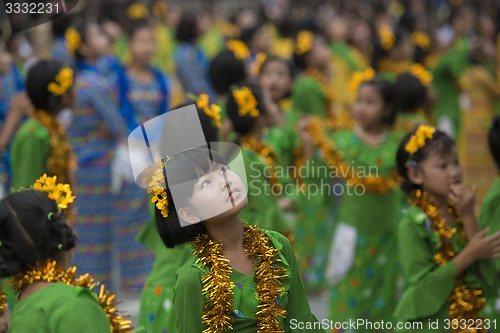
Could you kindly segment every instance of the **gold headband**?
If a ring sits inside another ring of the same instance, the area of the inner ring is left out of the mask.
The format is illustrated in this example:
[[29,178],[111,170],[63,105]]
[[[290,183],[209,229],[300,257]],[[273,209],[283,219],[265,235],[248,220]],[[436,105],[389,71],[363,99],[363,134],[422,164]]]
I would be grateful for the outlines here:
[[73,70],[67,67],[63,67],[56,76],[55,82],[50,82],[46,90],[56,96],[64,94],[67,90],[71,88],[73,84]]

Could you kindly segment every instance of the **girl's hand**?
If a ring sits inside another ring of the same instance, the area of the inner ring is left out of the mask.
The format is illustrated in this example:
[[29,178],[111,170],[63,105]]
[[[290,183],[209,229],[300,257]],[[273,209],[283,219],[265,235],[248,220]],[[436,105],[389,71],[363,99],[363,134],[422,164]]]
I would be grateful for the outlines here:
[[490,230],[490,227],[487,227],[476,234],[470,241],[467,247],[474,259],[474,260],[483,259],[489,259],[500,258],[500,231],[490,236],[486,236]]
[[469,190],[462,184],[458,184],[454,185],[450,185],[450,192],[449,197],[454,203],[459,215],[464,221],[464,224],[471,217],[475,218],[475,213],[474,209],[475,205],[475,199],[477,187],[476,184],[472,185],[471,190]]

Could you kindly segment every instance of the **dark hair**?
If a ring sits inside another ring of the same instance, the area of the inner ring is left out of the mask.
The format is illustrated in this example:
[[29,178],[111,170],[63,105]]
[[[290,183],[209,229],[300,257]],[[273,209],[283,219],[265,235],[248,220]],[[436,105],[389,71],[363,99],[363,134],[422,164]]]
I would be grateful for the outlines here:
[[230,88],[231,86],[247,79],[247,70],[244,61],[237,58],[231,50],[224,50],[212,59],[209,66],[209,77],[214,89],[218,94],[222,95],[230,92]]
[[178,24],[176,32],[176,40],[180,43],[191,42],[197,39],[198,35],[197,28],[198,30],[198,21],[195,15],[187,12],[182,14],[182,16]]
[[[33,190],[27,190],[10,194],[0,202],[0,228],[2,232],[0,236],[0,279],[18,274],[32,265],[48,259],[58,261],[62,261],[62,251],[68,251],[75,247],[78,239],[62,214],[58,213],[55,201],[49,199],[46,193]],[[49,213],[53,213],[49,219]]]
[[132,39],[135,33],[142,29],[147,29],[152,30],[151,24],[149,24],[148,20],[144,19],[140,19],[142,20],[134,20],[131,22],[130,23],[128,28],[127,31],[129,38]]
[[397,28],[391,30],[394,36],[394,41],[392,46],[388,50],[383,46],[381,38],[379,33],[377,30],[376,32],[373,45],[372,60],[371,58],[372,63],[372,67],[377,71],[379,70],[381,60],[388,57],[391,50],[398,46],[402,43],[408,41],[410,34],[405,30],[395,27]]
[[52,20],[52,25],[51,29],[53,36],[57,37],[60,36],[64,36],[65,33],[67,29],[71,26],[74,15],[71,13],[67,13],[63,15],[56,18]]
[[[437,151],[439,154],[444,155],[450,154],[451,150],[455,145],[455,141],[448,135],[440,130],[436,130],[431,139],[427,139],[424,147],[418,149],[411,157],[411,158],[417,165],[421,162],[427,159],[431,151]],[[416,133],[418,127],[411,132],[407,134],[400,144],[396,156],[396,161],[398,174],[404,179],[401,185],[401,189],[408,194],[417,189],[421,189],[420,185],[415,184],[410,181],[408,176],[408,172],[410,156],[410,153],[406,151],[405,147],[412,135]]]
[[397,112],[395,105],[395,89],[394,84],[384,79],[375,78],[374,80],[362,83],[360,87],[367,85],[374,87],[379,93],[382,98],[384,104],[384,108],[387,108],[390,112],[390,114],[382,119],[383,122],[389,126],[391,126],[395,123]]
[[61,102],[61,95],[57,96],[47,90],[48,85],[52,82],[56,82],[55,80],[57,75],[64,66],[61,62],[54,60],[41,60],[31,67],[27,75],[26,82],[26,91],[34,107],[48,112],[53,113],[58,110]]
[[289,72],[291,78],[293,79],[295,75],[293,63],[290,61],[286,59],[274,56],[270,57],[269,57],[261,64],[259,75],[262,73],[266,66],[275,61],[283,63],[287,68]]
[[398,112],[408,113],[413,112],[420,108],[425,108],[427,101],[427,90],[425,86],[421,83],[419,79],[412,75],[408,73],[404,73],[399,75],[394,86],[395,86],[395,105]]
[[[207,157],[207,152],[210,153],[214,162],[225,166],[226,162],[219,155],[205,147],[199,147],[197,148],[189,149],[173,155],[168,161],[166,169],[167,175],[167,187],[166,192],[168,200],[168,217],[164,217],[159,209],[155,207],[155,217],[157,230],[160,237],[167,248],[172,248],[178,245],[193,241],[198,236],[207,232],[203,222],[182,226],[180,218],[177,213],[175,205],[169,187],[174,185],[189,184],[180,188],[176,187],[176,192],[181,190],[181,196],[191,197],[193,190],[190,181],[197,178],[211,171],[211,165],[210,161]],[[187,223],[182,221],[184,225]]]
[[[81,45],[87,42],[88,38],[88,28],[94,24],[100,26],[98,22],[98,21],[91,19],[85,19],[75,26],[75,30],[80,34],[81,40],[80,45]],[[75,58],[78,60],[82,60],[86,58],[77,50],[75,50]]]
[[[205,139],[207,143],[216,142],[218,138],[218,128],[214,124],[212,118],[207,115],[204,111],[195,104],[194,103],[194,107],[196,108],[200,122],[204,135]],[[179,105],[174,108],[175,109],[181,108],[192,104],[195,102],[187,102]]]
[[493,120],[491,129],[490,130],[488,136],[489,147],[494,161],[499,169],[500,169],[500,116],[496,116]]
[[[234,94],[230,94],[226,103],[226,111],[228,116],[232,122],[234,131],[241,136],[242,136],[250,132],[253,128],[255,124],[257,117],[253,117],[247,114],[243,117],[239,115],[239,107],[233,95]],[[261,114],[259,116],[267,113],[264,102],[262,94],[262,89],[257,85],[253,83],[247,82],[234,87],[238,89],[244,86],[249,87],[257,102],[257,108]]]
[[243,29],[240,34],[240,40],[246,44],[248,47],[249,45],[256,34],[262,27],[262,25],[260,24],[256,24],[252,26],[244,29]]

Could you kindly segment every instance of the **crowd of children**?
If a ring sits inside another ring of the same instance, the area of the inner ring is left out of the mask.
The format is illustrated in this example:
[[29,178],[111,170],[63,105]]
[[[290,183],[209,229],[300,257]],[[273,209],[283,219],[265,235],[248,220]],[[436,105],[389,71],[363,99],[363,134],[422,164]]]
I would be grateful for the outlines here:
[[[168,332],[496,332],[500,326],[500,112],[500,3],[496,1],[338,1],[196,2],[200,11],[187,4],[159,0],[136,2],[90,1],[51,22],[52,36],[45,30],[47,45],[39,42],[30,30],[9,35],[1,26],[0,45],[0,332],[132,332],[131,322],[116,309],[116,298],[104,286],[115,292],[141,292],[137,332],[159,333]],[[307,299],[321,294],[328,299],[325,322],[312,313]],[[373,327],[344,325],[360,319],[374,323],[390,323]],[[138,152],[133,133],[143,133],[145,153]],[[229,166],[240,158],[243,175]]]

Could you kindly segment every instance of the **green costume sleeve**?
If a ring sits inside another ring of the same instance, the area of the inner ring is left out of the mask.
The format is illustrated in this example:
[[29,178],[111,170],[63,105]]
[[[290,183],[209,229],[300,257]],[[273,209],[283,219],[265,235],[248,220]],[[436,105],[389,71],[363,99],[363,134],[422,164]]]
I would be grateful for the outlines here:
[[[287,306],[286,308],[287,314],[284,325],[285,325],[285,332],[325,332],[323,329],[319,328],[319,322],[311,311],[300,275],[294,252],[290,243],[286,237],[280,234],[278,236],[280,243],[284,245],[282,250],[285,257],[289,264],[290,269],[291,279]],[[299,324],[304,326],[303,330],[299,328]],[[314,327],[314,329],[309,329]]]
[[40,124],[33,120],[28,120],[18,131],[13,140],[11,148],[11,164],[13,172],[12,188],[29,187],[41,176],[47,172],[47,161],[51,149],[47,130]]
[[327,112],[325,104],[325,96],[319,84],[313,78],[307,77],[303,77],[296,80],[292,90],[293,108],[294,112],[320,116],[325,117],[327,116]]
[[201,281],[203,272],[190,265],[186,264],[186,266],[179,268],[177,275],[177,282],[174,291],[174,297],[173,302],[176,315],[178,332],[181,333],[185,333],[202,332],[205,328],[202,322],[203,310],[203,306],[205,302],[204,296],[202,296],[202,286]]
[[83,288],[79,288],[77,295],[72,302],[66,304],[55,311],[51,317],[51,321],[49,322],[50,332],[59,333],[64,333],[68,332],[77,333],[86,333],[90,332],[97,333],[110,333],[110,323],[108,318],[101,307],[98,303],[95,295],[90,290]]
[[445,306],[448,297],[453,289],[456,272],[455,264],[451,261],[440,267],[434,262],[434,251],[426,234],[429,234],[425,227],[426,216],[423,212],[417,216],[417,222],[407,215],[400,224],[399,231],[399,253],[404,276],[407,282],[407,286],[404,294],[396,309],[395,316],[400,320],[406,321],[429,317],[439,312],[442,307]]

